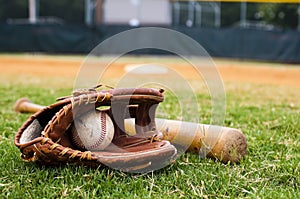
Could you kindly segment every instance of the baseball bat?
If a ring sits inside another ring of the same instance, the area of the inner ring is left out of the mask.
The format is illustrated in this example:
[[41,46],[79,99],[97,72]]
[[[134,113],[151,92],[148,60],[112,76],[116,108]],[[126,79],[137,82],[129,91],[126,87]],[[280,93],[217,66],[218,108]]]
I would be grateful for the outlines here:
[[28,98],[21,98],[17,100],[14,105],[14,110],[15,112],[24,113],[33,113],[37,112],[42,109],[44,108],[44,106],[32,103]]
[[[163,139],[170,141],[173,144],[187,150],[187,151],[196,153],[203,157],[207,157],[219,160],[225,163],[231,162],[236,163],[240,162],[241,159],[245,157],[247,149],[247,143],[245,135],[238,129],[220,126],[196,123],[179,121],[177,120],[171,120],[156,118],[156,129],[163,133]],[[21,98],[14,104],[14,111],[22,113],[34,113],[45,107],[34,103],[26,98]],[[134,135],[136,131],[135,120],[133,119],[125,119],[125,131],[129,134]]]
[[[169,120],[165,119],[155,118],[156,122],[156,126],[157,130],[163,134],[163,139],[169,141],[173,144],[181,147],[189,152],[197,153],[202,157],[207,157],[219,160],[225,163],[231,162],[236,163],[240,162],[241,159],[245,157],[247,149],[247,143],[245,135],[238,129],[206,124],[187,122],[175,120]],[[134,119],[125,119],[125,129],[130,135],[131,133],[135,134],[135,123]]]

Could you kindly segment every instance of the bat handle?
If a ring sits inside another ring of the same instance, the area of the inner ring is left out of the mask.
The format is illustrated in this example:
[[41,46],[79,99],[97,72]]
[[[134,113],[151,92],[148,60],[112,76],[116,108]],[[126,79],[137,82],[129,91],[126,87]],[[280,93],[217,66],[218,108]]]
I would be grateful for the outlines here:
[[27,98],[21,98],[17,100],[14,106],[14,110],[15,112],[24,113],[35,113],[44,108],[46,106],[40,106],[42,105],[35,104],[32,102]]

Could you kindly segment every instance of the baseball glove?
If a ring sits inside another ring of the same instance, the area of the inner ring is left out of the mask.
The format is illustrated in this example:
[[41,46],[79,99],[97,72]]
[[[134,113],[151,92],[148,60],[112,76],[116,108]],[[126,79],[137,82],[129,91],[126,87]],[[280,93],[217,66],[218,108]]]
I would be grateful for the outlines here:
[[[92,89],[73,92],[72,96],[60,98],[57,102],[42,109],[30,117],[20,128],[15,138],[15,145],[21,150],[21,157],[24,161],[31,162],[37,162],[46,165],[73,164],[84,165],[96,167],[103,165],[127,172],[147,172],[161,168],[165,166],[171,162],[176,154],[176,148],[167,141],[162,140],[162,134],[156,131],[154,118],[157,105],[164,100],[163,90],[159,90],[146,88],[134,88],[102,90],[96,90],[96,87]],[[113,122],[114,130],[114,135],[110,145],[103,150],[91,151],[76,147],[71,138],[71,127],[77,118],[93,110],[99,110],[108,114]],[[136,128],[137,135],[127,135],[124,128],[124,120],[127,118],[135,118]]]

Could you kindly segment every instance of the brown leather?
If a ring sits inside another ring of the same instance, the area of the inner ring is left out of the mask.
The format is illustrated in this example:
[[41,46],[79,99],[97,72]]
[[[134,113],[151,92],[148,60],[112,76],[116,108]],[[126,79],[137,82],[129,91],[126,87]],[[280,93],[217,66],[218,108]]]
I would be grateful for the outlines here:
[[[164,100],[163,91],[154,89],[144,88],[128,88],[124,89],[115,89],[98,91],[94,90],[80,91],[74,92],[72,96],[62,98],[57,102],[44,108],[33,115],[22,125],[15,137],[15,145],[20,149],[22,158],[26,161],[34,162],[36,161],[48,165],[53,165],[71,163],[93,166],[105,165],[117,169],[130,172],[147,172],[152,170],[161,168],[169,163],[173,159],[176,154],[176,148],[167,141],[161,140],[160,133],[156,131],[156,127],[154,118],[157,105]],[[115,132],[112,143],[105,149],[101,151],[84,151],[75,147],[70,137],[70,128],[75,118],[89,111],[102,106],[110,106],[103,111],[109,114],[114,124]],[[132,117],[135,118],[137,135],[131,137],[125,133],[124,126],[124,119]]]

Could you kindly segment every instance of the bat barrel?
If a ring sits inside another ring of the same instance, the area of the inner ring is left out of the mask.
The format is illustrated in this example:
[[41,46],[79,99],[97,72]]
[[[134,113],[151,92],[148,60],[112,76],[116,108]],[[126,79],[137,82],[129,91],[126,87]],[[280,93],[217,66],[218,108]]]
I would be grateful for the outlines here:
[[[240,130],[232,128],[211,125],[172,120],[156,118],[156,126],[158,131],[162,132],[164,140],[168,140],[173,144],[186,147],[188,152],[192,152],[200,155],[200,154],[210,158],[219,160],[225,163],[231,162],[236,163],[240,162],[245,156],[247,151],[247,141],[245,136]],[[125,128],[127,133],[136,134],[135,127],[135,119],[125,119]]]
[[33,113],[37,112],[45,107],[40,105],[32,103],[28,98],[21,98],[17,100],[14,106],[14,110],[15,112],[24,113]]

